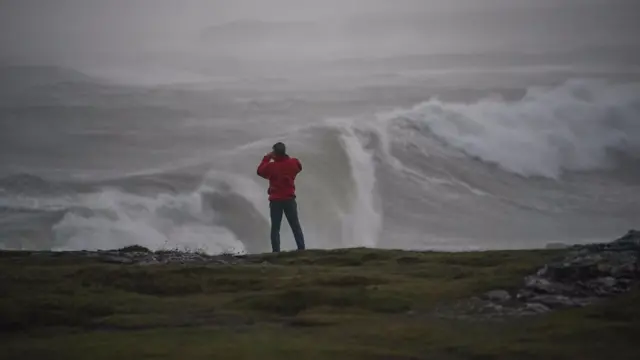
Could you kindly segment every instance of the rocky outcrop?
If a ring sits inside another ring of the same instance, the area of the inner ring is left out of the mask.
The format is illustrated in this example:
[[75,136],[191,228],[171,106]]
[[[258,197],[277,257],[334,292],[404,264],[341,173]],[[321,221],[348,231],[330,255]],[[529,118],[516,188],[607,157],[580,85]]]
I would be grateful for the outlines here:
[[457,317],[478,316],[494,318],[498,317],[535,315],[562,308],[583,307],[628,291],[640,280],[640,231],[631,230],[624,236],[610,243],[579,245],[568,248],[565,256],[559,261],[545,265],[535,273],[525,277],[520,288],[510,291],[500,289],[490,291],[481,296],[464,301],[446,310],[440,310],[440,315]]
[[99,262],[126,265],[137,265],[142,266],[166,264],[184,264],[207,265],[211,264],[226,265],[232,265],[246,263],[246,257],[232,254],[210,255],[198,252],[188,252],[175,250],[167,251],[166,250],[153,252],[141,246],[132,246],[117,250],[95,251],[55,252],[32,252],[30,256],[55,257],[68,257],[92,258]]

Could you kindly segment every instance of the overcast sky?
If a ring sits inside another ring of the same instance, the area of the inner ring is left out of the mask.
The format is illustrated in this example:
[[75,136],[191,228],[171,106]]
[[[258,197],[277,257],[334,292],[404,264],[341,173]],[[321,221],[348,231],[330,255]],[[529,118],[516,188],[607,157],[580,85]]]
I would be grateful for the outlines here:
[[[320,57],[327,54],[338,57],[399,55],[417,53],[501,51],[516,51],[610,45],[623,46],[638,46],[640,1],[635,0],[61,0],[1,0],[0,5],[0,61],[8,62],[73,65],[132,61],[152,52],[155,60],[173,55],[183,59],[203,55],[212,56],[233,54],[253,58],[272,57],[293,58],[297,56]],[[295,22],[285,26],[277,22]]]

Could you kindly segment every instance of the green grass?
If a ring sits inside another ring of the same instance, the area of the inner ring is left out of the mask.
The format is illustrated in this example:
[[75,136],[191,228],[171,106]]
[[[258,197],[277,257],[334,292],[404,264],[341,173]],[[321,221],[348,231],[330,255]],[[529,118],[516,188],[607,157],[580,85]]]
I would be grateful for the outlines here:
[[487,322],[439,319],[432,314],[434,307],[497,288],[510,289],[521,285],[522,277],[560,255],[560,251],[509,251],[465,253],[407,252],[390,250],[343,249],[331,251],[314,251],[248,256],[245,264],[200,266],[167,265],[149,266],[101,264],[89,259],[33,256],[23,253],[0,253],[0,358],[16,359],[354,359],[605,359],[615,354],[616,359],[637,359],[640,349],[636,340],[640,334],[640,292],[636,291],[593,307],[555,312],[544,316],[500,322]]

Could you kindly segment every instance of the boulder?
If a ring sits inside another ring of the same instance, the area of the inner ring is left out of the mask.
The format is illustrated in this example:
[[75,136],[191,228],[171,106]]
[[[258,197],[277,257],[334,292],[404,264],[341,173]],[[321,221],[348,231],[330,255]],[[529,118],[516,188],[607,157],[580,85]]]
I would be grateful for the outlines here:
[[613,277],[603,277],[601,278],[597,278],[591,282],[595,284],[608,289],[613,289],[618,283],[618,281]]
[[507,291],[503,290],[494,290],[486,293],[485,293],[484,297],[489,300],[499,302],[506,302],[512,299],[511,295]]
[[588,279],[600,275],[598,269],[598,265],[601,260],[601,255],[593,255],[581,256],[561,262],[549,264],[545,267],[542,275],[548,279],[561,282],[566,281],[578,281]]
[[534,312],[532,313],[540,314],[548,312],[552,309],[540,303],[526,303],[525,307],[527,311]]
[[139,245],[131,245],[133,246],[128,246],[118,250],[118,252],[123,253],[142,253],[146,254],[151,252],[152,251],[147,248]]
[[544,278],[536,276],[530,276],[525,278],[525,288],[535,293],[552,294],[558,294],[566,292],[570,290],[568,286],[564,284],[556,282],[553,282]]
[[577,305],[572,299],[566,296],[562,295],[547,295],[539,295],[534,297],[529,300],[534,303],[539,303],[551,308],[573,307]]

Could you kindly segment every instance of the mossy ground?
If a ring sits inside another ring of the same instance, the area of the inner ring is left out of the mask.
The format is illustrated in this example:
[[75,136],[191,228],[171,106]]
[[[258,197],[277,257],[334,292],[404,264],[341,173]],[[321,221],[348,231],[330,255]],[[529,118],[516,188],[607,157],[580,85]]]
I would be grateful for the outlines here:
[[89,258],[31,256],[27,253],[0,253],[0,296],[1,358],[12,359],[341,359],[543,359],[640,359],[640,292],[636,291],[588,308],[559,311],[546,315],[493,322],[438,319],[432,312],[437,306],[497,288],[508,289],[520,285],[523,277],[561,254],[560,250],[548,251],[507,251],[463,253],[410,252],[386,250],[347,249],[330,251],[312,251],[249,256],[244,264],[199,266],[169,265],[142,266],[101,264]]

